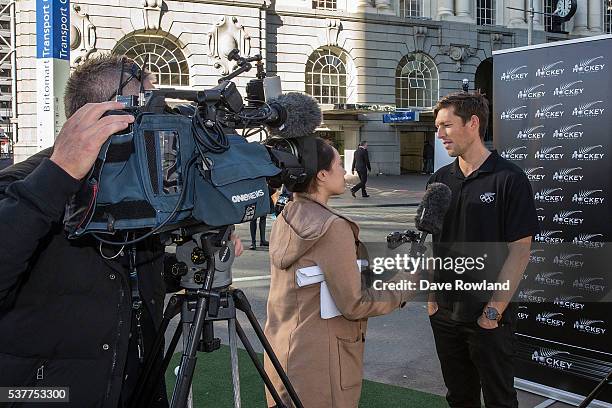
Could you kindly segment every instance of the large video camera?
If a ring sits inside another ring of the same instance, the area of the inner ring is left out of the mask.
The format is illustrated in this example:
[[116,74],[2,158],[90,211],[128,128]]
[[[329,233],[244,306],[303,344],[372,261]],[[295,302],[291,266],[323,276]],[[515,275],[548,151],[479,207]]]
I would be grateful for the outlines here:
[[[221,79],[216,87],[206,90],[161,89],[145,92],[141,81],[141,91],[139,96],[121,96],[121,81],[116,99],[124,103],[125,109],[107,114],[132,114],[135,122],[124,132],[113,135],[103,146],[96,162],[81,190],[73,197],[66,210],[65,227],[72,239],[92,232],[98,238],[104,234],[146,230],[148,235],[195,224],[216,227],[250,221],[269,212],[269,185],[274,188],[284,185],[291,191],[295,185],[306,181],[316,170],[316,147],[313,132],[321,124],[321,109],[312,97],[298,93],[280,94],[280,84],[275,95],[268,95],[264,86],[268,81],[260,56],[243,59],[235,49],[228,57],[236,62],[238,69]],[[257,67],[257,78],[249,82],[247,89],[247,106],[232,79],[252,69],[254,61]],[[264,143],[247,142],[246,138],[261,131],[267,135]],[[189,104],[171,106],[172,101],[185,101]]]

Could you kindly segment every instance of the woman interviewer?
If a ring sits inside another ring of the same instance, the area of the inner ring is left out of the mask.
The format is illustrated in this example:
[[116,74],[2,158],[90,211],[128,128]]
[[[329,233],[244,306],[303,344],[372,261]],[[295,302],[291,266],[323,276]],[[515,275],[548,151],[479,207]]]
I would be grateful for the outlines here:
[[[328,199],[345,191],[344,171],[338,151],[322,139],[316,138],[318,160],[316,176],[294,190],[294,202],[288,203],[274,225],[270,240],[271,280],[265,332],[305,408],[353,408],[358,406],[361,390],[364,346],[367,318],[388,313],[405,304],[405,295],[400,292],[382,292],[362,288],[361,274],[357,265],[358,253],[362,253],[358,238],[359,228],[354,222],[327,206]],[[267,357],[265,361],[266,370],[287,407],[293,405]],[[300,286],[297,274],[317,281],[317,265],[322,282]],[[267,394],[268,406],[275,406],[273,399]],[[325,309],[322,317],[321,304]],[[329,293],[333,300],[329,303]]]

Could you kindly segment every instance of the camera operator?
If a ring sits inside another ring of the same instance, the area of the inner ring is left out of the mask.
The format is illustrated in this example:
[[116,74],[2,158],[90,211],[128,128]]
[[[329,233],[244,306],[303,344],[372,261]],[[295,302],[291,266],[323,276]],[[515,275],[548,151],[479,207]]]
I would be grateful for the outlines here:
[[[124,95],[138,95],[141,80],[145,89],[153,89],[151,78],[132,61],[117,56],[105,55],[87,61],[75,69],[67,84],[64,101],[67,119],[53,146],[0,173],[0,287],[0,386],[69,387],[70,407],[127,407],[142,364],[154,340],[161,319],[166,287],[162,277],[164,248],[154,237],[139,243],[135,251],[137,274],[131,276],[128,269],[131,247],[105,247],[91,237],[68,241],[62,225],[65,204],[78,189],[95,161],[101,147],[108,137],[128,127],[135,119],[130,115],[103,115],[106,111],[121,109],[124,105],[112,101],[121,82]],[[160,384],[155,406],[167,406],[164,384]],[[238,256],[242,251],[241,242],[234,236]]]

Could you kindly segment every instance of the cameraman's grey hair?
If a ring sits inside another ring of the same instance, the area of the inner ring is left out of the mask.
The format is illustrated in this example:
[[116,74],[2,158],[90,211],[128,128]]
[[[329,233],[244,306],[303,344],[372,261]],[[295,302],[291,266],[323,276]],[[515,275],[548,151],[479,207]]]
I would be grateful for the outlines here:
[[[130,74],[130,66],[135,62],[128,58],[122,56],[109,54],[103,54],[89,59],[77,67],[71,74],[65,89],[64,102],[66,117],[68,118],[84,105],[88,103],[97,103],[107,101],[117,89],[121,72],[121,63],[124,58],[124,73],[122,81],[126,80]],[[123,95],[137,95],[139,90],[140,84],[139,80],[135,78],[126,84],[123,90]]]

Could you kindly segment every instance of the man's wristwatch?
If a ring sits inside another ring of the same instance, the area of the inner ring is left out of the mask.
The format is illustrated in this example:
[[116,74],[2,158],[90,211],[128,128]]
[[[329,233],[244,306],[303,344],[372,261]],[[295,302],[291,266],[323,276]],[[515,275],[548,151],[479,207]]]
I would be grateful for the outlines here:
[[500,321],[503,315],[499,313],[498,310],[493,307],[486,307],[485,311],[483,313],[485,317],[489,320]]

